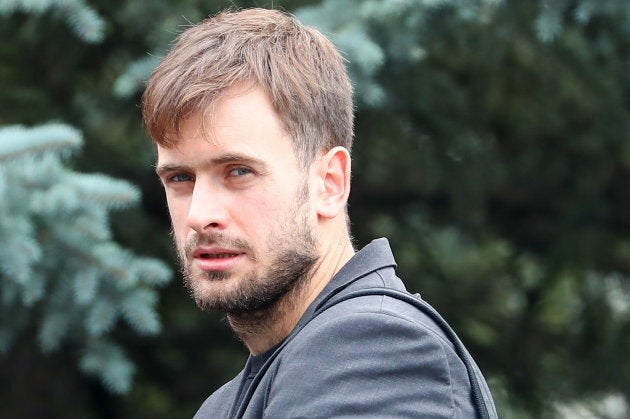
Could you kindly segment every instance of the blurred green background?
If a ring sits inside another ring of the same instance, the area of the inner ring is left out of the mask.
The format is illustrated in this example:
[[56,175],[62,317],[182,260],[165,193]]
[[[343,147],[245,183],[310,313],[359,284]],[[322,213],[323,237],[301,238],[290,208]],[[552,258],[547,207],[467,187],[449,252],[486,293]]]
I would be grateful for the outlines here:
[[160,184],[153,172],[154,151],[143,130],[138,104],[145,79],[176,36],[187,26],[227,7],[271,7],[291,11],[329,36],[345,54],[356,91],[356,130],[351,211],[353,233],[359,248],[377,236],[389,236],[406,286],[433,304],[456,329],[487,377],[502,418],[624,418],[630,415],[630,5],[627,0],[426,0],[268,1],[157,0],[149,2],[126,0],[0,0],[0,418],[189,418],[209,394],[241,369],[247,354],[219,315],[201,313],[180,284],[169,235],[169,222]]

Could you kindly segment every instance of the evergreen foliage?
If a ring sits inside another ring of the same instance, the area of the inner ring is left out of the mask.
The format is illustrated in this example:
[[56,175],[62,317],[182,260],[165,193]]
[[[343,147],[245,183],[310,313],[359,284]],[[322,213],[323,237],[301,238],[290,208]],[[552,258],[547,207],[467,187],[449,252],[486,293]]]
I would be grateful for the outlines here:
[[101,16],[91,7],[82,0],[3,0],[0,4],[0,14],[8,15],[13,13],[22,12],[39,15],[50,12],[63,18],[79,38],[85,42],[92,43],[96,43],[103,40],[105,31],[105,23]]
[[148,78],[159,62],[159,58],[155,56],[150,56],[133,61],[117,79],[114,85],[114,93],[120,97],[127,98],[137,93],[144,87],[144,83]]
[[124,319],[131,328],[140,334],[153,334],[161,330],[156,308],[158,296],[154,286],[161,286],[169,280],[171,273],[165,264],[155,259],[139,257],[115,243],[108,225],[109,213],[114,209],[122,209],[137,202],[139,195],[138,189],[127,182],[100,175],[77,173],[64,166],[64,159],[82,144],[80,132],[64,124],[50,123],[33,128],[14,126],[0,128],[0,252],[0,349],[6,353],[14,338],[32,324],[37,325],[37,337],[42,350],[46,352],[59,350],[64,343],[75,345],[80,356],[80,366],[84,371],[99,376],[113,392],[125,392],[130,389],[133,366],[119,346],[108,336],[118,320]]
[[[424,27],[427,18],[436,7],[453,7],[463,19],[483,18],[500,0],[397,0],[348,0],[342,8],[336,0],[324,0],[319,4],[299,9],[296,13],[305,24],[317,27],[331,38],[348,59],[351,77],[356,86],[358,99],[366,106],[378,106],[386,100],[386,90],[374,79],[389,59],[400,65],[416,62],[424,57],[425,50],[422,44],[422,31],[417,29]],[[378,30],[384,31],[387,36],[378,35],[381,39],[377,40],[375,36]],[[386,37],[386,43],[381,42]]]

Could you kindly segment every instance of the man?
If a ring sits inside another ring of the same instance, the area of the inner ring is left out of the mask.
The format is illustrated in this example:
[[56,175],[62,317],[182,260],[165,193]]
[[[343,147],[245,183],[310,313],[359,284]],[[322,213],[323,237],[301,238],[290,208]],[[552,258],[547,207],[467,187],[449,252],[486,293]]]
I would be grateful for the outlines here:
[[[252,353],[243,371],[206,400],[195,417],[335,417],[358,416],[385,417],[475,417],[471,383],[466,367],[442,329],[416,306],[391,296],[369,295],[343,301],[314,316],[324,302],[356,290],[379,287],[405,291],[394,271],[395,263],[386,239],[376,240],[356,254],[352,246],[346,207],[350,188],[350,152],[353,135],[352,89],[340,54],[323,35],[300,24],[294,17],[278,11],[251,9],[221,13],[185,31],[152,75],[143,98],[143,117],[158,150],[157,172],[165,188],[175,238],[186,286],[202,309],[224,311],[231,327]],[[478,370],[474,366],[472,375],[481,382],[482,400],[493,411],[492,399]]]

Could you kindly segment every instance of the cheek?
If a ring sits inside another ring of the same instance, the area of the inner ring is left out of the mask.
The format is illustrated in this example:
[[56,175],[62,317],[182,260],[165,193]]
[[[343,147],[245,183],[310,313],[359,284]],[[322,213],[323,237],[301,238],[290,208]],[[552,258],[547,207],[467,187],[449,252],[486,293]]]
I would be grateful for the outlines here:
[[252,213],[265,217],[270,221],[291,221],[289,220],[284,220],[285,214],[296,205],[297,197],[293,194],[282,189],[278,188],[273,190],[266,190],[261,193],[251,197],[250,205]]
[[241,222],[249,225],[257,230],[263,228],[267,225],[275,223],[278,217],[281,217],[280,209],[276,202],[270,199],[261,200],[251,196],[251,199],[243,200],[234,208],[238,214],[234,213],[232,214],[234,218],[240,218]]
[[247,230],[247,234],[251,236],[258,236],[263,240],[270,235],[276,234],[278,228],[294,221],[287,218],[287,210],[293,204],[293,200],[288,200],[284,197],[276,193],[265,192],[261,193],[251,194],[239,200],[238,205],[233,206],[232,216],[240,227]]

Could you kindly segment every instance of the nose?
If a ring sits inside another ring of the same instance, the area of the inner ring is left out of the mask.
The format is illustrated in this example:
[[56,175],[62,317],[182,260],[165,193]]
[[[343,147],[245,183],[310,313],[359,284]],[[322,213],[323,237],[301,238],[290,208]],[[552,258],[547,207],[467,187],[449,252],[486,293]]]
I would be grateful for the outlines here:
[[195,184],[191,199],[188,215],[188,226],[197,232],[201,233],[210,229],[224,229],[227,225],[229,218],[227,208],[223,204],[224,200],[220,192],[214,189],[211,184],[204,182],[200,182],[199,178]]

